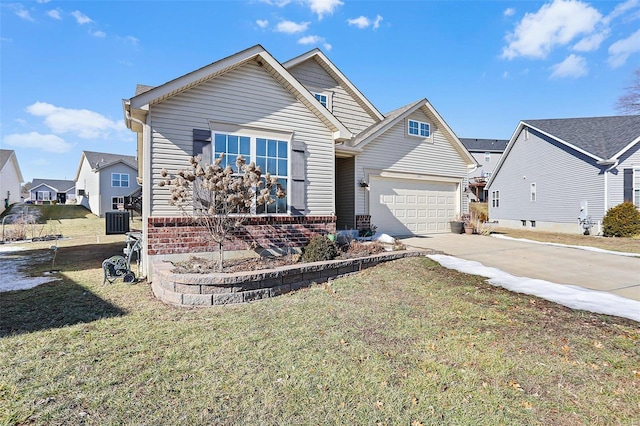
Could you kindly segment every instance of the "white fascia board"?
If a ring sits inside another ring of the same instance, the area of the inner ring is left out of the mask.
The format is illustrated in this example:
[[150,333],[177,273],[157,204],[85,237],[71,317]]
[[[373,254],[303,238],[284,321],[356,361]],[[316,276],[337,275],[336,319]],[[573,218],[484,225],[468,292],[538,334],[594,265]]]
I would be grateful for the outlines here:
[[358,143],[355,147],[361,149],[369,143],[398,123],[405,119],[409,115],[417,110],[427,102],[426,99],[421,99],[423,100],[418,101],[412,106],[401,114],[396,117],[385,122],[383,121],[376,130]]
[[24,182],[24,179],[20,169],[16,154],[15,155],[15,151],[13,151],[10,158],[14,165],[14,167],[17,172],[19,180],[20,183]]
[[520,121],[518,125],[514,131],[507,145],[491,175],[485,186],[485,189],[489,189],[495,177],[496,177],[506,158],[521,131],[523,130],[525,126],[523,121]]
[[83,150],[81,156],[80,160],[74,180],[76,182],[78,181],[82,166],[86,156],[84,151]]
[[349,91],[351,91],[359,100],[365,108],[371,111],[379,121],[383,120],[384,116],[357,88],[329,59],[320,49],[316,48],[310,51],[288,61],[283,64],[283,65],[287,70],[314,57],[321,62],[324,68],[330,70],[329,74]]
[[557,141],[564,145],[598,161],[602,161],[603,159],[576,146],[540,129],[525,122],[523,123],[531,129],[543,134],[548,137]]
[[467,157],[468,162],[466,163],[469,165],[476,165],[478,164],[474,157],[464,145],[442,117],[432,105],[429,101],[425,99],[426,101],[424,105],[436,118],[442,125],[446,131],[454,141],[457,145],[461,153],[463,153],[465,157]]
[[639,136],[618,152],[611,157],[612,158],[606,161],[615,161],[619,159],[619,157],[631,148],[637,144],[640,143],[640,136]]
[[262,46],[257,45],[250,48],[215,62],[196,70],[179,77],[129,99],[130,109],[138,109],[153,102],[168,96],[168,95],[182,91],[193,85],[227,69],[236,67],[244,62],[253,58],[260,53],[265,51]]

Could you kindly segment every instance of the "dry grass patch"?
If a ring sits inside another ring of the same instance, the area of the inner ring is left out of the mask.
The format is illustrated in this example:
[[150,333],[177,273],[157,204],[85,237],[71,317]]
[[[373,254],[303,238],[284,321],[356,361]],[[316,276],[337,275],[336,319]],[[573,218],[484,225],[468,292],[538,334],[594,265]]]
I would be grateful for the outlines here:
[[568,309],[530,296],[515,294],[486,284],[481,278],[448,270],[427,259],[406,259],[387,263],[346,278],[256,303],[193,310],[168,307],[153,298],[147,283],[103,285],[100,261],[117,245],[79,245],[60,265],[62,281],[23,291],[0,294],[0,424],[386,424],[633,424],[640,416],[640,330],[634,321]]
[[503,228],[496,228],[494,232],[515,238],[523,238],[537,241],[571,245],[588,246],[614,251],[634,253],[640,253],[640,238],[620,238],[610,237],[588,236],[576,234],[557,233]]

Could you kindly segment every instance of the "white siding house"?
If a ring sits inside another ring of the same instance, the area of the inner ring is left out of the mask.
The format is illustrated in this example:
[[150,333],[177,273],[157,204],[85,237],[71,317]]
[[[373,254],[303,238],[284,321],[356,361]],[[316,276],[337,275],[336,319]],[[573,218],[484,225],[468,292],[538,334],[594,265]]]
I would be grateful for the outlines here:
[[145,241],[142,263],[177,255],[185,255],[207,248],[184,220],[183,212],[169,204],[169,189],[159,185],[162,169],[173,171],[187,167],[191,156],[201,154],[208,163],[221,152],[230,157],[241,154],[277,175],[287,192],[286,200],[264,214],[255,215],[245,231],[230,243],[229,249],[243,249],[251,238],[262,246],[301,247],[315,232],[326,232],[345,227],[354,228],[358,217],[365,216],[383,232],[398,235],[449,232],[448,221],[466,209],[461,193],[469,170],[477,163],[426,98],[386,115],[380,113],[323,53],[316,49],[281,64],[260,46],[255,46],[158,86],[139,86],[133,98],[122,100],[127,126],[138,135],[138,155],[142,157],[139,173],[143,184],[143,237]]
[[125,197],[131,197],[142,189],[137,181],[137,159],[133,156],[87,151],[83,151],[77,171],[75,181],[77,197],[77,203],[86,207],[93,213],[101,217],[107,212],[122,209],[125,203]]
[[2,203],[0,206],[0,214],[10,205],[21,201],[21,185],[24,180],[19,166],[15,151],[11,150],[0,149],[0,194],[2,199]]
[[486,184],[497,165],[509,141],[510,140],[466,138],[460,138],[461,141],[473,156],[478,164],[477,168],[469,173],[469,188],[468,195],[472,201],[486,202],[488,194],[485,189]]
[[607,210],[627,200],[640,204],[640,115],[565,119],[529,120],[520,122],[510,141],[487,186],[490,198],[489,205],[489,217],[505,227],[531,228],[562,232],[581,233],[585,230],[578,218],[588,218],[595,225],[588,231],[595,234],[600,232],[600,224]]
[[37,204],[47,204],[51,203],[66,204],[74,204],[76,200],[75,189],[75,182],[72,180],[65,180],[43,179],[36,178],[32,181],[30,189],[30,201]]

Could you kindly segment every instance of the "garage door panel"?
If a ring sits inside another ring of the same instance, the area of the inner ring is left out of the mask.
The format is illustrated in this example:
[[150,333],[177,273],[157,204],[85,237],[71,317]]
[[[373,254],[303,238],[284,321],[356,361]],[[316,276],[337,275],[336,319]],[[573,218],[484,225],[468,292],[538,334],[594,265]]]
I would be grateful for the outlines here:
[[378,231],[394,235],[425,234],[449,231],[449,223],[457,209],[456,202],[456,184],[403,179],[377,178],[370,179],[370,206],[371,222],[378,227]]

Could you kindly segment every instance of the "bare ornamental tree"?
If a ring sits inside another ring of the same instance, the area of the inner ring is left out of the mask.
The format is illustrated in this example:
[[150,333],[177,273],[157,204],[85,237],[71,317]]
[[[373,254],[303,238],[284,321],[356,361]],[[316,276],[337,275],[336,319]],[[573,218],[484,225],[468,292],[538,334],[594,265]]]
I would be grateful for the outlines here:
[[616,109],[621,113],[631,115],[640,114],[640,68],[637,68],[634,73],[635,77],[631,85],[625,88],[625,92],[618,100],[616,104]]
[[243,226],[247,219],[252,213],[252,209],[275,202],[273,195],[277,198],[284,198],[286,194],[277,178],[267,173],[263,176],[260,168],[253,163],[247,164],[245,158],[241,155],[236,158],[235,170],[230,164],[223,168],[224,153],[211,164],[203,164],[201,155],[190,158],[190,168],[180,170],[174,175],[170,175],[164,168],[161,173],[164,179],[158,183],[160,187],[169,186],[171,197],[169,204],[177,207],[195,223],[206,229],[213,240],[218,243],[219,254],[218,271],[223,272],[224,244],[231,235],[233,230]]

